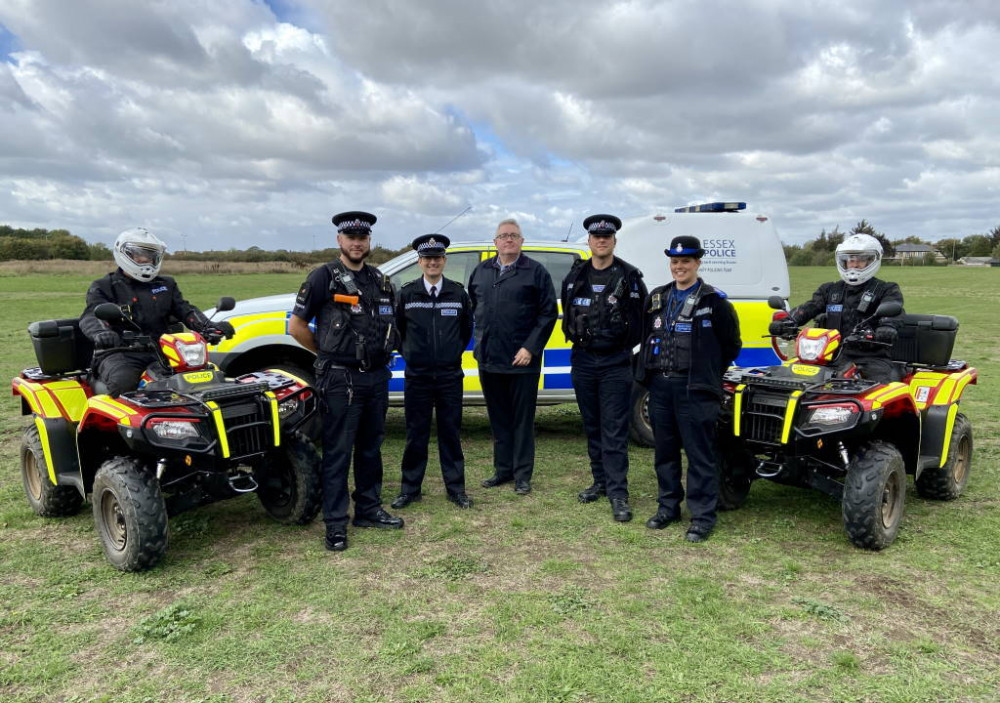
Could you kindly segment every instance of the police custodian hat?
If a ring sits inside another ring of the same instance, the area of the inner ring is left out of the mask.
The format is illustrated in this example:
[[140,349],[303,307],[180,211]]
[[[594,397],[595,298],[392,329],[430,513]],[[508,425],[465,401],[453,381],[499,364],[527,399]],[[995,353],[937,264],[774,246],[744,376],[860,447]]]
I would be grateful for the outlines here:
[[411,246],[417,253],[419,257],[446,256],[446,249],[450,244],[450,239],[444,235],[438,234],[427,234],[416,237],[413,241]]
[[699,260],[704,254],[704,250],[701,246],[700,240],[696,237],[688,235],[675,236],[671,241],[670,246],[663,252],[669,257],[693,257]]
[[604,214],[598,214],[587,217],[583,222],[583,227],[587,230],[589,235],[603,237],[614,236],[622,226],[622,222],[619,218],[612,215]]
[[333,215],[332,222],[337,228],[338,233],[361,235],[370,235],[372,226],[377,220],[376,215],[361,211],[350,211]]

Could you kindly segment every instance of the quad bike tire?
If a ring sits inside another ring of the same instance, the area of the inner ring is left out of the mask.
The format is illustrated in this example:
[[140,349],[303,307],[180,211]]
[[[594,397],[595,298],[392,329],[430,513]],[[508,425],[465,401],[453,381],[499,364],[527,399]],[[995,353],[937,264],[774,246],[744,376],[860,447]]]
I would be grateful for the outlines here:
[[168,523],[166,506],[156,477],[132,457],[119,456],[104,462],[97,472],[94,480],[92,499],[94,517],[100,543],[109,562],[119,571],[132,572],[147,570],[159,562],[166,550],[168,539]]
[[630,426],[630,436],[633,442],[639,446],[650,447],[656,446],[649,411],[650,394],[648,388],[635,384],[631,399]]
[[750,456],[740,450],[722,447],[719,451],[719,464],[720,468],[718,502],[718,508],[724,511],[737,510],[744,504],[749,494],[754,474]]
[[38,428],[33,424],[25,428],[22,438],[20,462],[22,481],[29,505],[36,514],[43,517],[64,517],[73,515],[80,511],[84,498],[75,486],[55,485],[50,480],[39,434]]
[[842,505],[844,525],[849,539],[856,546],[877,551],[889,546],[896,538],[903,517],[906,489],[906,477],[904,461],[900,452],[893,444],[876,439],[863,445],[849,464],[843,491]]
[[315,446],[303,432],[296,432],[282,437],[282,445],[260,462],[254,472],[258,483],[257,496],[268,515],[281,523],[303,525],[313,521],[321,506],[322,491],[319,454]]
[[924,469],[915,483],[918,494],[922,497],[935,500],[954,500],[960,496],[966,485],[971,467],[973,448],[972,425],[963,413],[957,413],[950,440],[948,455],[944,466]]

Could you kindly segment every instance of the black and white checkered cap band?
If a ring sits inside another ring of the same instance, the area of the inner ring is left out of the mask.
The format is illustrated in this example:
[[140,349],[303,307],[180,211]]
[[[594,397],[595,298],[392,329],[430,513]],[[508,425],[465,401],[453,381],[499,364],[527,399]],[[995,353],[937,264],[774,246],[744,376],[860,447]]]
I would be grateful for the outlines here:
[[338,225],[338,232],[342,232],[350,230],[363,230],[369,232],[371,231],[371,224],[366,221],[359,219],[344,221]]
[[602,232],[606,231],[617,232],[617,228],[613,223],[603,220],[602,220],[589,224],[588,232],[592,233],[597,232]]

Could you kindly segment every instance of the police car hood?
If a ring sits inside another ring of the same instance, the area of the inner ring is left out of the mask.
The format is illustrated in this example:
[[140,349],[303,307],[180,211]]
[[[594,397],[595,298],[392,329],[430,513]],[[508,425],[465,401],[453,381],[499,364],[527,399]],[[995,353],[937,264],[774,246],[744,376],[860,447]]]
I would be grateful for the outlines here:
[[[220,320],[263,313],[269,313],[279,310],[291,311],[295,302],[295,294],[290,293],[254,298],[238,301],[232,310],[219,314],[215,319]],[[211,317],[215,312],[215,308],[211,308],[205,311],[206,316]]]

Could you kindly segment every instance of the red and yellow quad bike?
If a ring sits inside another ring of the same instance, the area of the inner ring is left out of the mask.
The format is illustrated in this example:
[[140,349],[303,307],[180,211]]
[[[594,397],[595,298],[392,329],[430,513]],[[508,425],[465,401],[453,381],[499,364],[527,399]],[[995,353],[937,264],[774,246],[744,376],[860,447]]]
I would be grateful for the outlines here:
[[[22,413],[33,418],[25,432],[21,452],[21,471],[28,502],[37,514],[51,518],[77,513],[85,498],[90,497],[99,538],[108,561],[123,572],[148,569],[159,561],[168,546],[168,517],[201,505],[255,491],[267,514],[287,524],[306,524],[319,511],[321,496],[318,452],[299,429],[318,411],[314,389],[283,371],[261,371],[231,379],[207,362],[206,340],[194,332],[166,334],[156,341],[125,331],[123,347],[112,351],[152,351],[160,360],[150,368],[140,389],[112,398],[88,371],[93,350],[74,319],[39,321],[29,326],[39,366],[25,370],[11,382],[13,394],[21,397]],[[122,320],[122,311],[112,304],[97,308],[101,319]]]
[[[843,340],[839,331],[815,328],[800,331],[796,338],[796,355],[779,366],[732,369],[726,374],[724,412],[720,426],[721,454],[720,508],[737,509],[747,497],[752,480],[763,478],[780,483],[818,489],[842,501],[844,527],[852,544],[877,551],[894,542],[903,516],[907,474],[913,475],[919,495],[946,501],[960,496],[968,479],[972,456],[972,429],[968,418],[959,411],[964,387],[977,382],[977,370],[950,357],[959,323],[949,316],[908,314],[899,317],[898,337],[889,354],[902,380],[885,384],[863,378],[855,365],[840,357],[839,350],[856,342],[871,343],[871,336],[853,333]],[[899,305],[893,302],[880,307],[875,316],[890,317],[900,313]]]

